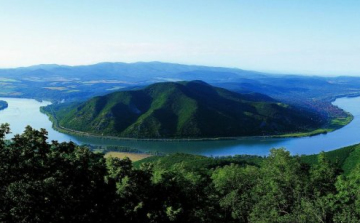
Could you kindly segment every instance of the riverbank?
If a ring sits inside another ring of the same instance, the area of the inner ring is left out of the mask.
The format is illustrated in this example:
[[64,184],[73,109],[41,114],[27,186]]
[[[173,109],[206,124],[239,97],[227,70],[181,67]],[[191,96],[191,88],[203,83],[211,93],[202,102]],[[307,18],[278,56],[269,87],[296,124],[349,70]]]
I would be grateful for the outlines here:
[[322,134],[326,134],[332,132],[341,128],[349,124],[354,118],[352,114],[345,111],[346,117],[342,117],[334,118],[326,125],[319,129],[314,130],[309,132],[299,132],[276,135],[252,136],[226,137],[202,138],[145,138],[147,139],[139,138],[132,138],[112,136],[107,136],[90,133],[69,129],[59,125],[58,119],[56,117],[55,112],[48,109],[53,109],[50,107],[41,107],[40,111],[48,116],[50,121],[52,122],[52,127],[56,130],[62,133],[84,137],[95,137],[101,139],[119,140],[140,141],[164,141],[168,142],[196,141],[211,141],[232,140],[251,139],[278,138],[297,138],[301,137],[314,136]]
[[272,136],[274,137],[283,138],[293,137],[291,138],[300,137],[313,136],[321,134],[326,134],[342,128],[347,125],[351,122],[353,121],[354,117],[353,115],[347,112],[346,111],[347,117],[341,118],[333,118],[328,125],[324,126],[324,127],[310,132],[302,133],[293,133],[276,136]]

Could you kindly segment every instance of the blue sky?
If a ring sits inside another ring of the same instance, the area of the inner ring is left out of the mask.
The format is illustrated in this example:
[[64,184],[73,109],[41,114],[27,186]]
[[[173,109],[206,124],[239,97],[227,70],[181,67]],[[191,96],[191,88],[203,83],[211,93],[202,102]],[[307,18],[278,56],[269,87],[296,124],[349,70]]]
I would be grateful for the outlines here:
[[13,67],[49,63],[76,65],[110,61],[132,62],[141,61],[158,61],[216,66],[236,67],[246,69],[275,72],[329,75],[360,75],[360,1],[350,0],[241,0],[205,1],[189,0],[130,0],[126,1],[104,0],[64,0],[60,1],[40,0],[0,0],[0,67]]

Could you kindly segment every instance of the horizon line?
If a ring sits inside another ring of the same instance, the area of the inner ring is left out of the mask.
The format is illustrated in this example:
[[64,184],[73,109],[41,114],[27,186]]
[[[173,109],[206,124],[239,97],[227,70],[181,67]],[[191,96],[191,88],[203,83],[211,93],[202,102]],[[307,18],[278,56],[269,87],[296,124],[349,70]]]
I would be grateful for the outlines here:
[[132,62],[114,61],[92,62],[94,63],[75,64],[71,65],[67,64],[51,63],[41,63],[37,64],[20,66],[6,67],[0,67],[0,70],[17,69],[28,68],[40,66],[52,66],[67,67],[71,67],[92,66],[102,64],[129,64],[152,63],[156,63],[169,64],[187,66],[193,66],[213,68],[232,69],[254,72],[262,73],[272,75],[279,75],[283,76],[287,75],[306,76],[334,77],[360,77],[360,72],[349,71],[345,71],[340,74],[339,72],[329,71],[309,71],[311,70],[297,71],[293,70],[293,71],[270,70],[264,69],[251,69],[235,67],[226,66],[210,65],[206,65],[186,63],[160,61],[159,61],[138,61]]

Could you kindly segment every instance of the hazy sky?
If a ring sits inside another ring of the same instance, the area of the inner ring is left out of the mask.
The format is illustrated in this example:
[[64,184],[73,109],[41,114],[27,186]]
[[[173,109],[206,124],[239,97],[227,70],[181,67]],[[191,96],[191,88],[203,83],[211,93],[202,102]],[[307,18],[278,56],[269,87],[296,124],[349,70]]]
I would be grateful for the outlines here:
[[360,0],[219,0],[215,1],[209,0],[200,1],[194,0],[130,0],[126,1],[104,0],[0,0],[0,67],[13,67],[49,63],[75,65],[111,61],[131,62],[140,61],[158,61],[230,67],[266,71],[294,73],[360,75]]

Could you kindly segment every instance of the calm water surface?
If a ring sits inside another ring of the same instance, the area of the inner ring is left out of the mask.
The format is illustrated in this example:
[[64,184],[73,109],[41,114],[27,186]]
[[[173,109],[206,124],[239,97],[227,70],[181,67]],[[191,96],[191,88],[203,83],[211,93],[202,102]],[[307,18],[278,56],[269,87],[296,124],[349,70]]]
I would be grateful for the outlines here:
[[360,142],[360,97],[355,98],[342,98],[335,100],[334,104],[354,115],[354,120],[348,125],[343,128],[331,133],[309,137],[297,138],[286,138],[282,139],[274,138],[245,138],[236,140],[218,141],[197,141],[169,142],[147,141],[135,141],[117,140],[101,139],[94,137],[82,137],[65,134],[58,132],[52,128],[52,124],[49,120],[48,117],[40,112],[39,108],[50,104],[50,102],[41,102],[31,99],[5,98],[0,98],[0,100],[4,100],[8,102],[9,106],[7,109],[0,111],[0,123],[9,123],[13,133],[9,137],[15,134],[23,132],[26,125],[29,125],[37,129],[44,128],[48,130],[50,140],[67,141],[72,141],[79,144],[110,145],[120,145],[142,150],[147,151],[151,150],[169,153],[176,152],[181,152],[206,155],[211,156],[217,156],[241,154],[267,155],[271,148],[285,147],[293,154],[310,154],[317,153],[321,151],[327,151],[350,145],[355,144]]

